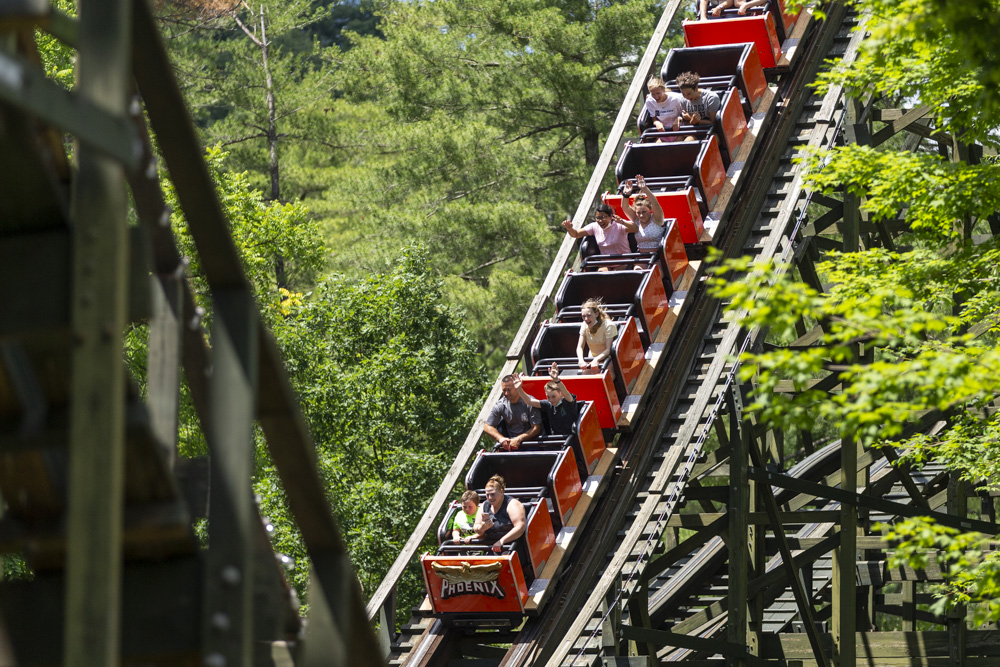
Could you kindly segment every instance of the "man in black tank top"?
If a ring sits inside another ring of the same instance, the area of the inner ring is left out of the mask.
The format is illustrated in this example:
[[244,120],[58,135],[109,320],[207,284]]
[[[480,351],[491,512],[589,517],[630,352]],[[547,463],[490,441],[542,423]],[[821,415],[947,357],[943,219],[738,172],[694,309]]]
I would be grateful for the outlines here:
[[495,475],[487,483],[485,488],[486,502],[480,506],[474,530],[482,538],[493,542],[492,551],[500,553],[503,546],[511,544],[524,533],[526,526],[526,517],[523,505],[519,500],[504,496],[505,483],[502,477]]

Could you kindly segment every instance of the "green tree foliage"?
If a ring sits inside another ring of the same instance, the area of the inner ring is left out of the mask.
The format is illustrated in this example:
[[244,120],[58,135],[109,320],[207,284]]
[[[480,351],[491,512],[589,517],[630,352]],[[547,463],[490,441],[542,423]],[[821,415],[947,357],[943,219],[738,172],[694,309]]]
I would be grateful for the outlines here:
[[177,75],[197,125],[202,129],[206,145],[220,144],[230,152],[231,163],[239,170],[249,170],[254,184],[274,200],[297,198],[303,193],[325,188],[323,165],[317,158],[302,160],[336,140],[335,119],[328,115],[331,61],[338,48],[324,45],[315,33],[330,16],[330,5],[303,0],[257,2],[224,2],[220,0],[191,0],[163,5],[159,17]]
[[[73,60],[74,50],[69,46],[59,41],[47,33],[36,29],[35,34],[35,41],[39,54],[43,69],[47,77],[59,83],[67,89],[72,88],[75,81],[75,76]],[[52,7],[56,10],[69,16],[75,16],[75,2],[71,0],[51,0]]]
[[349,215],[337,229],[344,239],[359,240],[336,257],[342,263],[379,267],[403,244],[416,239],[427,246],[431,263],[448,276],[447,293],[466,309],[486,359],[498,364],[541,276],[565,235],[557,224],[574,210],[659,14],[658,4],[650,0],[613,2],[483,0],[475,3],[446,0],[430,2],[386,2],[379,13],[381,36],[354,37],[353,48],[343,56],[337,87],[344,101],[377,109],[359,136],[359,152],[365,168],[344,174],[343,203]]
[[[244,173],[227,173],[222,166],[227,155],[217,148],[208,151],[207,160],[237,248],[265,322],[276,337],[317,447],[319,466],[331,506],[339,520],[362,584],[369,592],[380,581],[414,527],[465,437],[486,382],[471,338],[462,322],[462,313],[444,303],[441,279],[428,266],[425,250],[408,248],[390,270],[358,280],[334,274],[321,280],[309,291],[298,292],[278,287],[273,269],[278,257],[296,258],[288,266],[293,289],[307,289],[324,255],[317,226],[302,205],[266,201]],[[272,520],[274,547],[295,563],[289,579],[304,594],[309,569],[304,545],[287,509],[281,486],[261,434],[257,432],[254,489],[261,498],[261,512]],[[197,303],[206,310],[204,321],[212,329],[211,295],[201,272],[195,246],[171,185],[165,184],[165,198],[174,209],[172,224],[181,251],[190,261],[189,269]],[[188,394],[183,391],[180,453],[199,457],[208,451]],[[130,331],[127,348],[133,373],[141,383],[145,361],[146,326]],[[399,590],[406,601],[416,603],[421,584],[412,573]]]
[[[407,0],[235,3],[214,0],[188,0],[163,6],[160,13],[177,73],[208,144],[220,143],[231,153],[229,164],[238,171],[249,170],[251,182],[274,199],[304,201],[323,226],[334,270],[356,277],[386,270],[409,243],[421,242],[432,267],[444,276],[447,298],[465,309],[482,355],[492,366],[498,366],[536,286],[564,235],[558,224],[575,207],[660,11],[659,0],[608,2],[560,0],[506,2],[501,0],[413,2]],[[270,118],[268,92],[276,109]],[[262,44],[269,44],[266,67]]]
[[946,583],[931,586],[937,598],[931,608],[934,613],[941,614],[959,605],[971,605],[973,623],[984,624],[1000,618],[1000,552],[995,551],[995,543],[977,533],[961,533],[955,529],[938,525],[930,519],[907,519],[892,527],[886,536],[891,540],[898,540],[900,545],[889,561],[892,567],[904,565],[925,570],[930,562],[930,555],[936,553],[938,563],[946,577]]
[[[717,294],[746,310],[745,325],[768,327],[775,338],[795,339],[795,321],[823,325],[823,338],[810,351],[775,350],[745,357],[742,378],[754,378],[757,387],[752,407],[767,424],[780,428],[809,429],[821,421],[869,446],[890,444],[903,450],[909,463],[942,462],[977,489],[1000,489],[998,421],[991,408],[1000,391],[1000,348],[997,344],[997,315],[1000,309],[1000,245],[974,237],[990,231],[986,220],[1000,208],[1000,165],[990,157],[977,164],[949,162],[935,152],[899,153],[883,145],[877,148],[848,146],[807,156],[807,185],[826,194],[850,191],[873,221],[904,218],[910,230],[892,251],[875,249],[849,254],[833,254],[818,268],[828,289],[821,294],[770,267],[760,267],[741,283],[718,281]],[[1000,73],[994,48],[984,46],[1000,17],[1000,3],[926,0],[867,0],[854,3],[868,12],[865,28],[871,32],[854,64],[838,66],[820,77],[820,87],[840,82],[858,97],[873,93],[896,105],[929,104],[935,128],[961,142],[994,145],[1000,121],[1000,100],[995,82]],[[946,575],[938,608],[974,603],[973,619],[982,622],[1000,619],[1000,573],[995,556],[983,556],[984,536],[963,535],[921,519],[902,522],[889,535],[900,542],[894,558],[917,566],[935,551]],[[933,409],[948,419],[949,429],[937,435],[904,437],[905,422]],[[844,389],[834,395],[809,389],[810,380],[836,373]],[[778,393],[777,382],[791,380],[800,394]],[[870,363],[859,363],[858,352],[863,346],[874,353]],[[752,269],[747,259],[727,267],[740,273]]]
[[[340,276],[328,278],[276,325],[275,332],[318,446],[321,471],[365,590],[373,591],[413,529],[466,436],[482,393],[485,379],[469,335],[462,324],[459,312],[444,303],[441,281],[427,270],[426,252],[410,248],[392,270],[357,281]],[[266,509],[272,518],[285,516],[281,498],[264,493]],[[422,584],[412,575],[400,589],[404,599],[414,602]],[[263,492],[272,487],[274,473],[265,467],[258,486]],[[300,545],[289,544],[286,552],[300,559],[305,555]],[[287,528],[277,523],[279,537]]]

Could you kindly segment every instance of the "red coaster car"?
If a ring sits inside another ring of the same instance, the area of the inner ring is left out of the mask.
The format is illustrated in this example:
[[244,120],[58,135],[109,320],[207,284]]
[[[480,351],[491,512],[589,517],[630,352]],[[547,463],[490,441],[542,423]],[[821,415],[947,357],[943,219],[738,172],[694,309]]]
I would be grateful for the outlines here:
[[545,564],[555,545],[555,539],[547,499],[522,501],[525,507],[527,525],[525,534],[512,545],[506,545],[500,554],[493,553],[486,544],[460,545],[442,544],[435,555],[426,554],[421,557],[421,567],[432,612],[450,625],[488,626],[515,626],[521,621],[532,583]]
[[[554,451],[518,451],[484,452],[477,456],[466,477],[466,487],[478,491],[483,498],[486,484],[492,475],[499,474],[504,477],[506,484],[505,495],[527,503],[545,497],[550,503],[551,515],[549,525],[557,531],[567,522],[582,493],[582,485],[573,448],[567,448]],[[546,540],[535,542],[529,539],[529,547],[539,547],[532,550],[531,560],[533,567],[543,563],[547,558]]]
[[[671,226],[678,234],[681,244],[687,243],[683,230],[687,230],[687,238],[699,237],[704,229],[703,215],[693,186],[694,176],[687,175],[677,179],[673,189],[653,193],[664,212],[665,221],[674,218],[675,224]],[[608,194],[603,199],[619,216],[626,217],[622,206],[623,195],[619,194]],[[684,257],[684,267],[670,266],[670,272],[675,281],[683,273],[683,269],[686,265],[687,257],[685,252]],[[678,251],[671,244],[670,254],[679,259]]]
[[668,87],[677,90],[675,80],[679,74],[690,71],[698,73],[701,80],[701,84],[711,88],[712,82],[722,80],[731,81],[739,92],[745,118],[749,119],[752,113],[757,110],[767,86],[760,59],[751,43],[714,45],[694,48],[673,49],[669,52],[661,69],[661,78],[668,83]]
[[[656,271],[662,278],[665,294],[669,298],[687,268],[689,261],[676,219],[667,217],[664,221],[665,230],[656,252],[638,251],[625,255],[603,255],[597,254],[583,257],[580,269],[584,272],[594,272],[606,267],[611,268],[618,267],[624,262],[629,266],[643,265],[643,271]],[[616,210],[621,210],[622,196],[605,194],[603,199]]]
[[[672,143],[626,143],[615,169],[615,174],[618,184],[642,174],[647,185],[654,193],[674,193],[684,196],[688,187],[694,186],[703,214],[713,209],[722,190],[726,177],[717,137],[710,135],[707,139],[699,141]],[[678,222],[681,226],[681,236],[684,243],[699,243],[703,228],[685,225],[682,218],[678,216]],[[686,180],[692,177],[693,183]]]
[[[580,412],[572,433],[568,435],[548,435],[521,443],[520,451],[539,451],[569,448],[573,450],[581,480],[585,480],[598,462],[606,447],[596,408],[591,401],[577,400]],[[547,374],[543,377],[524,377],[522,381],[522,390],[540,400],[546,398],[543,387],[551,379]]]
[[[606,310],[616,323],[626,322],[624,318],[630,315],[639,318],[639,332],[644,348],[648,347],[657,334],[669,308],[669,298],[672,288],[667,292],[659,265],[654,263],[651,269],[639,270],[592,271],[580,272],[567,271],[555,297],[556,319],[559,323],[582,322],[580,315],[581,306],[589,299],[600,298]],[[601,260],[604,256],[595,258]],[[608,256],[613,258],[622,256]]]
[[725,44],[735,44],[752,43],[763,68],[774,68],[781,57],[781,48],[775,24],[774,16],[770,11],[756,16],[746,16],[706,21],[684,21],[683,28],[686,46],[691,47]]
[[645,352],[638,332],[637,319],[630,316],[619,328],[619,333],[612,345],[612,353],[596,373],[582,374],[577,363],[576,351],[579,338],[580,324],[543,322],[531,349],[530,358],[532,366],[531,375],[541,377],[546,375],[550,366],[555,362],[561,373],[561,378],[566,388],[581,400],[593,401],[598,414],[601,428],[614,429],[621,414],[621,403],[634,383],[645,361]]

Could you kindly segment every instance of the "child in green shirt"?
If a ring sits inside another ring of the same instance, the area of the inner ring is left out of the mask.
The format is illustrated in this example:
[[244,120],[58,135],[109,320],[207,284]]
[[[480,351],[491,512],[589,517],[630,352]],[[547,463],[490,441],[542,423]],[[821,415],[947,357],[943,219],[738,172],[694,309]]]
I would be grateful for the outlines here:
[[457,544],[462,543],[469,544],[476,536],[473,529],[480,500],[476,491],[472,490],[466,490],[461,497],[462,503],[462,511],[457,512],[453,517],[450,528],[452,532],[453,541]]

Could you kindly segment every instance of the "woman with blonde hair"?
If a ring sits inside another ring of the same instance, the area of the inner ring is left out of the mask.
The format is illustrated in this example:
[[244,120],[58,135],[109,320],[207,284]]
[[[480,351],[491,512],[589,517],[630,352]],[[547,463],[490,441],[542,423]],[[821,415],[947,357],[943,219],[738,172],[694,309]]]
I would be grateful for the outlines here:
[[[587,373],[594,373],[598,372],[603,361],[610,356],[612,343],[617,334],[617,327],[609,318],[600,299],[589,299],[581,306],[581,317],[582,321],[577,349],[578,364],[580,369]],[[585,360],[584,353],[586,347],[592,358],[589,362]]]
[[[625,192],[622,201],[622,207],[627,217],[637,225],[638,230],[634,235],[639,253],[655,253],[659,248],[665,231],[663,210],[658,201],[646,184],[642,175],[637,175],[635,181],[636,187]],[[636,190],[640,192],[634,196],[635,204],[629,204],[629,198]],[[642,269],[641,265],[636,265],[635,269]]]
[[503,477],[494,474],[485,485],[486,503],[480,504],[474,529],[477,535],[483,539],[493,542],[491,550],[499,554],[505,545],[511,544],[524,533],[526,526],[526,515],[524,506],[518,499],[505,496],[504,492],[506,487]]

